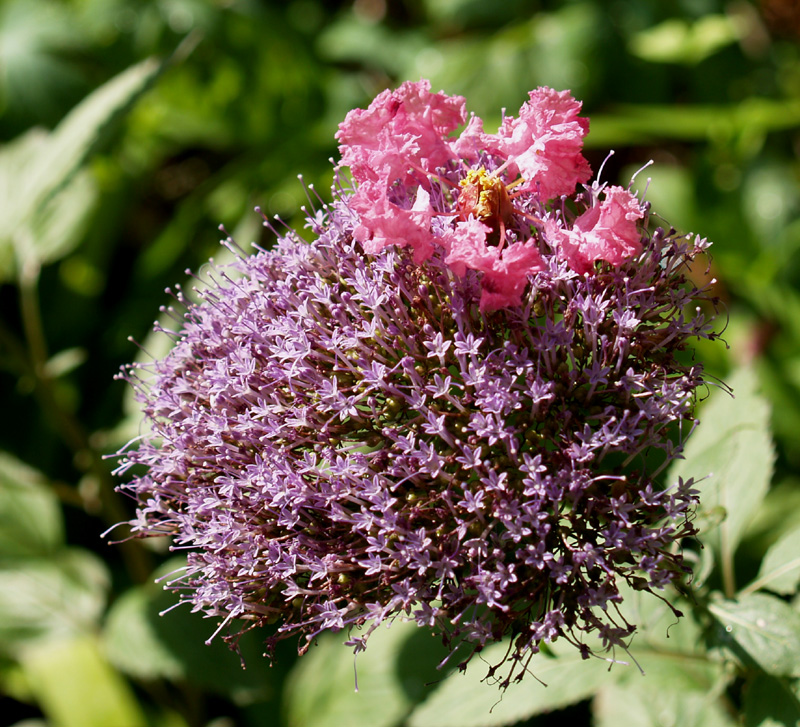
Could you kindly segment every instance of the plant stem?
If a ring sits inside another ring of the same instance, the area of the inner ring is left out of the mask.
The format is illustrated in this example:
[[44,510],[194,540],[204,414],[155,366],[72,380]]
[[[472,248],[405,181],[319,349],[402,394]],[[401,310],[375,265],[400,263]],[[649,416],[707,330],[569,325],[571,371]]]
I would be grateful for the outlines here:
[[[94,477],[98,484],[101,517],[109,526],[128,520],[128,516],[115,494],[113,481],[100,453],[92,446],[90,438],[78,418],[60,403],[53,381],[47,370],[47,348],[38,296],[39,264],[33,256],[27,256],[21,266],[19,281],[20,306],[23,329],[27,345],[27,365],[35,380],[34,393],[42,408],[50,417],[58,434],[73,453],[75,466],[85,473]],[[122,555],[129,573],[135,582],[146,582],[152,569],[149,556],[136,540],[125,540],[120,543]]]

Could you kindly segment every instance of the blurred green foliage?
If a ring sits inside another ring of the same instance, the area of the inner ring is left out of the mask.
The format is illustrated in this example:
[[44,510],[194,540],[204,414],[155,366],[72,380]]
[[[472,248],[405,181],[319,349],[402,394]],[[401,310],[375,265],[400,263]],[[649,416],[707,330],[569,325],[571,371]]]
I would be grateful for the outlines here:
[[[556,723],[568,718],[578,724],[795,725],[800,713],[800,275],[800,9],[786,0],[678,0],[667,4],[640,0],[354,0],[0,0],[0,388],[5,415],[0,426],[0,711],[5,722],[54,727],[167,727],[360,724],[421,727]],[[385,87],[422,77],[451,94],[461,94],[490,127],[505,107],[513,114],[537,84],[571,89],[592,121],[587,153],[595,170],[613,147],[603,178],[624,183],[651,158],[656,162],[636,179],[655,209],[675,226],[710,238],[728,348],[703,346],[698,353],[713,376],[731,380],[738,398],[715,395],[700,414],[704,424],[673,476],[716,474],[703,483],[704,552],[700,550],[691,594],[668,595],[688,615],[676,626],[666,605],[631,594],[625,605],[643,628],[632,652],[649,676],[641,678],[635,667],[577,662],[557,650],[537,656],[530,680],[502,695],[481,680],[480,666],[448,679],[427,667],[441,658],[436,641],[415,629],[396,627],[376,638],[356,663],[361,691],[353,693],[353,654],[329,636],[298,663],[289,647],[271,669],[260,656],[260,634],[242,644],[248,670],[219,642],[203,645],[217,625],[181,609],[159,616],[174,601],[152,579],[179,566],[165,553],[129,541],[110,548],[100,532],[132,515],[127,503],[115,494],[108,455],[138,433],[138,416],[124,385],[112,379],[121,364],[140,354],[129,335],[154,353],[159,343],[147,334],[169,287],[217,253],[220,223],[243,243],[271,244],[252,208],[256,205],[302,230],[303,179],[327,199],[337,122]]]

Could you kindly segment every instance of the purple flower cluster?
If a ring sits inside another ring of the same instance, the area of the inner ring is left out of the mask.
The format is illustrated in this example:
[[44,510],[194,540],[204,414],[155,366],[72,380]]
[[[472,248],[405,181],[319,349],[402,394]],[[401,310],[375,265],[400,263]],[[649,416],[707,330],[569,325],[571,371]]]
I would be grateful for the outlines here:
[[[364,221],[348,202],[354,190],[337,188],[334,202],[308,219],[315,238],[310,244],[293,233],[280,237],[275,248],[246,255],[230,239],[225,243],[238,254],[232,265],[208,267],[209,284],[198,303],[188,303],[174,347],[164,359],[126,367],[122,375],[134,385],[149,427],[138,448],[123,453],[118,472],[139,472],[120,489],[134,496],[139,511],[131,524],[135,536],[171,536],[176,549],[188,550],[188,571],[171,586],[195,608],[230,625],[277,624],[267,643],[297,634],[301,652],[323,630],[351,629],[351,644],[360,650],[376,626],[399,616],[438,631],[462,661],[486,644],[511,635],[512,672],[543,644],[562,637],[588,655],[584,634],[596,633],[607,647],[623,646],[635,628],[614,609],[622,583],[639,590],[656,591],[686,571],[676,541],[695,533],[691,515],[697,499],[690,480],[665,489],[657,476],[680,453],[702,371],[686,350],[693,339],[715,336],[698,302],[714,300],[686,277],[690,265],[707,247],[706,241],[659,229],[649,233],[645,206],[639,228],[641,251],[619,264],[598,260],[590,274],[573,270],[561,254],[540,243],[541,269],[530,274],[520,305],[482,310],[482,271],[452,269],[441,246],[420,263],[411,247],[388,246],[368,255],[353,233]],[[557,213],[565,221],[597,206],[603,188],[594,184]]]

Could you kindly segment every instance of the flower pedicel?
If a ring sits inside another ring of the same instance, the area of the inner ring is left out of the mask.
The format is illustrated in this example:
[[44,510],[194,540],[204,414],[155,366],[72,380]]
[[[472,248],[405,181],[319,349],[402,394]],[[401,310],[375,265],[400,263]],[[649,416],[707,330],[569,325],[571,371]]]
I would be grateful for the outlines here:
[[692,481],[662,488],[656,477],[681,451],[703,369],[683,353],[694,339],[717,337],[697,303],[715,299],[687,279],[688,265],[708,248],[705,240],[648,227],[648,208],[628,189],[594,182],[581,150],[588,123],[570,93],[538,88],[515,117],[505,117],[497,134],[485,133],[479,117],[466,117],[464,99],[435,92],[423,81],[381,93],[366,110],[351,111],[337,133],[342,155],[332,202],[309,217],[312,243],[291,232],[279,236],[275,249],[246,254],[228,239],[237,256],[231,266],[209,268],[211,282],[198,303],[188,303],[172,349],[164,359],[126,367],[121,376],[134,385],[149,428],[137,447],[122,453],[118,473],[144,465],[122,489],[136,500],[135,537],[168,536],[189,555],[187,571],[168,585],[195,609],[218,619],[232,645],[243,629],[274,623],[266,645],[296,635],[301,653],[324,630],[350,629],[350,644],[360,651],[378,625],[400,617],[437,631],[463,664],[484,645],[510,635],[508,682],[543,643],[565,638],[588,656],[587,635],[600,638],[604,648],[623,647],[636,628],[615,610],[621,584],[655,592],[687,572],[677,542],[694,534]]

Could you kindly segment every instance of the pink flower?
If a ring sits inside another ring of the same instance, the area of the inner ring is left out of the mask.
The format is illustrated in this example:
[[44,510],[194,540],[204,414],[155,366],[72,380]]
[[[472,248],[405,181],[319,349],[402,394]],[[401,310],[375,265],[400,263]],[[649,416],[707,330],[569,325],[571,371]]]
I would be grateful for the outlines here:
[[417,264],[429,258],[433,251],[433,237],[430,230],[432,214],[429,194],[419,186],[414,204],[410,210],[403,209],[387,200],[386,195],[380,195],[375,198],[371,207],[360,215],[360,222],[354,230],[354,238],[363,244],[366,253],[375,253],[389,245],[405,246],[410,245],[414,250],[414,259]]
[[480,309],[489,310],[520,304],[530,276],[545,268],[541,255],[548,245],[578,273],[589,272],[597,259],[617,265],[641,249],[637,222],[644,216],[636,198],[617,186],[606,189],[604,202],[592,197],[592,206],[570,224],[548,212],[550,200],[573,195],[577,186],[587,181],[592,172],[581,152],[589,121],[579,116],[582,105],[567,92],[542,87],[532,91],[517,117],[505,117],[497,134],[485,133],[482,120],[473,114],[458,138],[450,136],[466,119],[464,98],[431,92],[429,81],[405,82],[396,91],[383,91],[365,110],[350,111],[337,132],[343,165],[350,168],[355,187],[347,202],[356,219],[353,235],[367,253],[375,253],[390,245],[412,247],[417,264],[429,259],[438,245],[446,250],[446,262],[459,276],[472,269],[482,273]]
[[387,90],[378,95],[366,110],[357,109],[349,112],[335,136],[340,143],[341,165],[350,167],[354,178],[358,182],[386,176],[390,184],[407,173],[411,163],[431,173],[452,159],[453,153],[445,137],[466,121],[465,98],[458,96],[448,96],[443,93],[430,93],[430,81],[422,80],[415,83],[407,81],[394,91]]
[[487,234],[492,232],[491,228],[472,217],[464,221],[457,222],[454,230],[443,236],[442,243],[449,252],[445,261],[457,275],[463,275],[467,268],[483,272],[480,308],[488,311],[519,304],[530,274],[544,269],[544,264],[534,240],[513,243],[502,249],[497,246],[487,245]]
[[606,188],[604,200],[588,209],[575,220],[572,229],[561,228],[555,219],[549,218],[545,224],[545,233],[551,245],[556,248],[572,269],[581,274],[591,272],[595,261],[604,260],[616,266],[642,251],[641,236],[637,223],[643,218],[644,213],[637,198],[627,190],[618,186]]
[[453,142],[452,147],[458,158],[473,162],[477,161],[481,151],[502,156],[501,141],[496,134],[489,134],[484,132],[482,119],[474,114],[472,114],[466,126],[457,139]]
[[529,93],[530,100],[523,105],[518,118],[505,117],[498,133],[501,151],[514,166],[525,181],[518,189],[539,192],[540,199],[545,200],[574,192],[576,185],[587,181],[591,175],[590,165],[582,155],[583,138],[588,131],[589,119],[578,117],[582,104],[575,100],[568,91],[558,92],[549,88],[541,87]]
[[[394,91],[387,90],[378,95],[366,110],[357,109],[348,113],[335,137],[340,141],[341,165],[350,167],[352,175],[358,186],[349,203],[352,209],[361,214],[361,222],[356,231],[356,238],[363,243],[367,252],[376,252],[388,244],[410,245],[415,249],[415,260],[421,261],[430,257],[433,241],[429,229],[432,210],[429,196],[419,184],[426,179],[426,173],[433,173],[452,159],[454,154],[446,137],[466,120],[465,101],[462,97],[430,92],[430,81],[423,80],[415,83],[407,82]],[[409,188],[418,186],[415,204],[411,211],[389,200],[390,191],[399,183]],[[428,202],[427,209],[422,208],[423,200]]]

